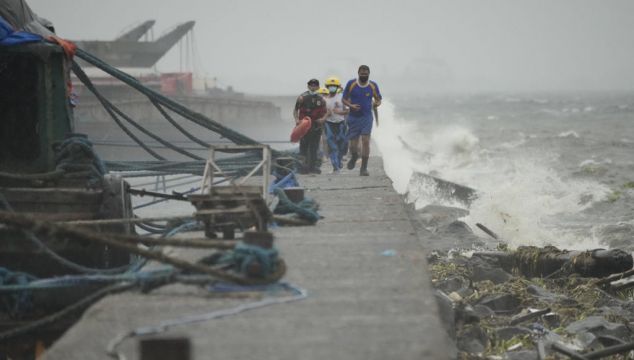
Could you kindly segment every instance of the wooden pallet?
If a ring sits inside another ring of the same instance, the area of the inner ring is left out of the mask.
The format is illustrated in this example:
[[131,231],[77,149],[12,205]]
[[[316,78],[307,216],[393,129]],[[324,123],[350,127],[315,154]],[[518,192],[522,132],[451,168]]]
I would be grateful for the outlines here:
[[233,186],[215,187],[211,189],[209,194],[193,194],[188,197],[197,210],[194,216],[205,224],[205,235],[209,238],[216,238],[216,232],[223,232],[223,239],[235,239],[235,229],[243,231],[254,226],[259,231],[266,231],[268,223],[272,215],[265,201],[261,195],[261,187],[257,186]]

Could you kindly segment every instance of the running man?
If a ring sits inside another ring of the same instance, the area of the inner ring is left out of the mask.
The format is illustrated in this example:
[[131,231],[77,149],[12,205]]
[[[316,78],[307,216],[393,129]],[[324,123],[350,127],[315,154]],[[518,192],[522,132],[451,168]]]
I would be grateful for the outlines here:
[[347,169],[353,170],[359,157],[359,138],[361,141],[361,162],[360,176],[369,176],[367,167],[370,151],[370,139],[373,123],[373,107],[380,107],[382,98],[378,85],[374,82],[369,80],[370,68],[366,65],[361,65],[358,70],[358,78],[348,81],[343,93],[343,103],[350,108],[350,112],[348,116],[348,138],[350,141],[350,146],[351,158],[347,165]]
[[336,77],[331,77],[326,80],[325,84],[328,92],[326,99],[325,97],[328,114],[324,125],[325,137],[327,144],[328,152],[333,168],[333,174],[337,174],[343,166],[342,163],[342,158],[345,154],[347,146],[347,128],[344,117],[349,111],[343,104],[341,91],[341,81]]
[[300,155],[304,157],[305,161],[302,171],[303,174],[314,173],[318,174],[322,172],[319,168],[318,153],[322,130],[322,125],[325,120],[327,112],[324,98],[318,92],[320,87],[318,79],[310,79],[307,84],[309,90],[301,94],[297,99],[293,114],[297,126],[300,120],[307,116],[311,118],[312,124],[311,128],[305,136],[300,141]]

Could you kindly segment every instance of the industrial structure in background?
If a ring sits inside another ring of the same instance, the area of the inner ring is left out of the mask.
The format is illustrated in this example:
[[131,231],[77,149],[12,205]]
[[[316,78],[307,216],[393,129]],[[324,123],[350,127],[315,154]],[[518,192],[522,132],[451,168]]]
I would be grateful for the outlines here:
[[[76,40],[77,46],[113,66],[124,69],[147,87],[175,100],[196,112],[258,139],[269,139],[277,135],[269,129],[282,124],[280,108],[271,102],[255,98],[233,90],[231,86],[219,87],[217,79],[199,78],[194,70],[198,62],[193,29],[196,22],[190,21],[179,25],[152,41],[154,20],[148,20],[122,34],[112,41],[96,41]],[[111,120],[109,115],[98,100],[77,78],[73,76],[73,90],[76,95],[76,105],[74,112],[76,130],[89,135],[106,160],[121,159],[124,155],[127,159],[142,160],[145,154],[129,148],[130,140]],[[96,87],[116,106],[139,121],[140,124],[168,140],[187,146],[189,141],[163,121],[163,117],[157,109],[137,92],[119,81],[84,62],[80,62]],[[156,63],[178,44],[181,71],[163,73],[156,70]],[[203,139],[209,142],[225,142],[218,137]],[[194,130],[187,124],[182,125],[188,130]]]

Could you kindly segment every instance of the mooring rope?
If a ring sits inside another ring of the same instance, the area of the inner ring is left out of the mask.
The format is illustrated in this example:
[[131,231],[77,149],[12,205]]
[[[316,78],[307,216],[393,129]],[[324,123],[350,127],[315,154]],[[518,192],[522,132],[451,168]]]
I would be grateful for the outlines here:
[[140,327],[130,331],[121,334],[112,339],[108,344],[106,350],[106,354],[114,359],[121,360],[127,360],[126,356],[117,350],[120,345],[127,339],[141,336],[156,335],[165,332],[174,327],[195,324],[216,319],[237,315],[241,313],[269,306],[294,302],[306,299],[308,295],[306,290],[290,284],[283,283],[278,285],[292,292],[292,295],[278,298],[274,297],[269,297],[252,303],[242,304],[232,308],[217,310],[210,312],[197,315],[185,316],[180,318],[163,321],[155,325]]

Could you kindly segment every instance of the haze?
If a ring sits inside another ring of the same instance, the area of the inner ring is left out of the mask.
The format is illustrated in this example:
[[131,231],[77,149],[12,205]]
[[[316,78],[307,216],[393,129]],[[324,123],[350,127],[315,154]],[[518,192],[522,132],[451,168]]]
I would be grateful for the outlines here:
[[[285,0],[254,1],[238,0],[231,1],[185,0],[171,2],[159,0],[110,1],[30,0],[31,8],[41,16],[53,21],[60,36],[71,39],[112,40],[125,28],[144,20],[156,19],[155,36],[183,21],[193,20],[197,22],[194,32],[201,63],[196,69],[200,76],[217,77],[221,84],[234,86],[239,91],[267,94],[294,94],[304,90],[306,81],[312,77],[324,78],[333,74],[345,79],[355,77],[357,65],[364,63],[372,67],[372,78],[380,83],[384,93],[396,95],[435,92],[606,90],[633,90],[634,83],[634,2],[629,0],[594,1],[586,0],[569,0],[405,1],[384,2],[355,0],[310,2]],[[177,45],[157,66],[162,71],[179,71],[179,51]]]

